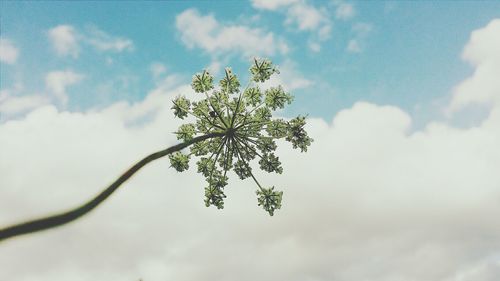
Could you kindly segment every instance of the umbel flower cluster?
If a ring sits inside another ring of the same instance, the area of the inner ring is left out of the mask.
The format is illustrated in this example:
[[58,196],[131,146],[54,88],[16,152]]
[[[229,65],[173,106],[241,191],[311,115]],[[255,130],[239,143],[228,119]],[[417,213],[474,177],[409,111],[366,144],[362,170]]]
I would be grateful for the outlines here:
[[254,175],[251,164],[253,160],[258,161],[260,169],[269,173],[273,172],[281,174],[283,170],[279,157],[274,154],[277,147],[275,140],[284,139],[292,144],[293,148],[305,152],[313,140],[308,135],[304,128],[306,122],[303,116],[288,120],[273,117],[273,111],[283,108],[292,102],[293,97],[280,86],[262,90],[260,86],[274,74],[279,72],[268,59],[254,59],[250,68],[251,80],[243,90],[238,79],[229,67],[225,69],[224,77],[220,80],[217,89],[214,85],[214,77],[206,70],[193,76],[192,87],[196,93],[202,95],[202,99],[192,102],[184,96],[179,96],[173,100],[172,110],[175,116],[181,119],[192,116],[195,121],[181,125],[176,132],[177,138],[185,142],[191,142],[201,136],[207,136],[193,143],[188,154],[179,151],[169,155],[171,166],[180,172],[188,170],[190,157],[197,157],[197,171],[206,178],[205,203],[207,207],[212,205],[221,210],[224,206],[224,189],[228,183],[227,171],[233,170],[240,179],[252,178],[257,186],[258,205],[263,207],[272,217],[276,209],[280,210],[283,192],[261,185]]
[[[199,158],[196,163],[198,171],[205,176],[207,183],[205,190],[205,203],[208,208],[211,204],[222,210],[226,196],[224,190],[228,183],[227,171],[233,170],[240,179],[252,178],[258,187],[257,194],[258,203],[272,216],[276,210],[281,208],[283,192],[275,190],[274,187],[263,187],[255,177],[250,164],[257,159],[261,171],[283,173],[280,160],[274,153],[277,147],[276,140],[283,139],[291,143],[294,148],[305,152],[313,141],[304,129],[305,117],[301,116],[288,120],[272,117],[273,111],[283,108],[294,99],[280,86],[262,90],[262,84],[278,71],[268,59],[254,59],[250,68],[251,78],[247,86],[242,90],[238,79],[228,67],[217,88],[214,85],[214,78],[207,70],[193,76],[192,87],[201,98],[191,101],[182,95],[174,99],[172,108],[175,116],[181,119],[193,120],[193,122],[181,125],[176,133],[180,143],[149,155],[136,163],[95,197],[81,205],[66,211],[0,228],[0,241],[17,236],[61,226],[77,219],[90,212],[102,203],[126,181],[148,163],[168,155],[172,166],[179,172],[189,169],[189,161],[192,156]],[[189,146],[190,151],[187,155],[181,151]]]

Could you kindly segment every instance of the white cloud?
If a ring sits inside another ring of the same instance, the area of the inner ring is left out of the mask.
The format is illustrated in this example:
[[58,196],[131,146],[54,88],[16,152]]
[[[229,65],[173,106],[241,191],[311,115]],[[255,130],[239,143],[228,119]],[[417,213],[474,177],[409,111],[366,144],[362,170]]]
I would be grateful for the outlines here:
[[83,44],[92,46],[96,50],[104,52],[121,52],[126,50],[130,51],[133,50],[134,45],[132,40],[126,38],[113,36],[101,30],[95,26],[89,26],[84,32],[80,32],[74,27],[70,25],[60,25],[53,28],[48,31],[48,37],[59,56],[72,56],[73,58],[77,58],[81,50],[81,45]]
[[308,30],[315,30],[319,27],[321,23],[327,21],[325,13],[319,9],[305,3],[306,2],[301,2],[291,6],[288,10],[287,17],[285,23],[290,24],[296,24],[299,30],[303,31]]
[[[316,41],[323,41],[327,40],[330,36],[332,23],[329,19],[328,12],[325,8],[320,9],[308,4],[304,1],[305,2],[298,2],[292,5],[287,9],[286,16],[285,24],[295,26],[297,27],[299,31],[307,31],[314,32]],[[318,42],[315,43],[319,45]]]
[[64,71],[53,71],[48,73],[45,78],[45,83],[47,90],[57,98],[64,104],[67,102],[68,98],[66,94],[66,88],[81,81],[85,77],[81,74],[77,73],[70,70],[66,70]]
[[475,71],[473,75],[458,85],[453,92],[451,103],[446,112],[451,114],[470,105],[479,104],[488,105],[500,103],[500,81],[498,78],[500,71],[500,19],[495,19],[485,27],[473,32],[468,43],[465,47],[462,56],[467,61],[475,67]]
[[278,38],[271,32],[266,32],[261,29],[240,25],[222,24],[217,21],[213,15],[201,15],[196,9],[187,9],[176,17],[176,26],[180,33],[182,42],[190,48],[199,48],[213,55],[225,54],[235,52],[242,53],[245,57],[262,56],[270,56],[276,53],[285,54],[288,52],[288,47],[282,38]]
[[48,36],[52,44],[58,55],[63,56],[72,56],[73,58],[77,58],[80,51],[80,47],[78,42],[79,40],[77,33],[74,27],[70,25],[58,25],[48,31]]
[[[353,107],[340,111],[331,122],[310,118],[308,128],[315,141],[306,155],[291,150],[287,143],[278,152],[285,171],[283,175],[259,173],[260,180],[285,191],[283,209],[270,219],[257,205],[252,182],[231,178],[224,211],[203,207],[203,179],[193,170],[182,174],[169,169],[168,159],[159,160],[147,167],[128,182],[102,206],[84,219],[58,229],[2,242],[0,280],[31,280],[44,281],[105,279],[110,281],[163,279],[174,280],[336,280],[345,281],[372,280],[493,281],[498,274],[500,266],[500,231],[496,216],[500,211],[500,150],[500,106],[495,103],[487,119],[474,128],[460,129],[441,122],[431,122],[422,131],[410,132],[411,116],[395,106],[381,106],[359,101]],[[173,120],[167,101],[182,92],[190,92],[187,86],[158,89],[148,95],[148,101],[135,105],[120,103],[104,109],[82,113],[60,112],[52,106],[37,109],[24,119],[0,124],[0,196],[0,225],[74,206],[99,191],[138,158],[177,142],[171,133],[179,124]],[[151,119],[136,126],[128,126],[127,116],[133,115],[138,119],[153,112]]]
[[85,41],[89,44],[95,48],[100,51],[106,51],[121,52],[126,50],[130,51],[133,50],[133,44],[132,40],[125,38],[112,36],[96,27],[96,26],[89,27],[86,35],[85,36]]
[[303,0],[293,1],[259,1],[254,0],[253,3],[254,8],[260,9],[277,11],[286,14],[285,24],[302,32],[312,32],[313,36],[309,41],[309,46],[313,52],[319,52],[321,48],[320,42],[325,41],[330,38],[332,23],[329,18],[330,18],[328,10],[326,7],[318,8]]
[[345,3],[342,2],[338,4],[335,13],[335,15],[337,19],[346,20],[351,18],[355,15],[355,11],[353,6],[351,5],[353,4]]
[[300,0],[252,0],[252,4],[254,8],[268,10],[275,10],[279,8],[288,6],[299,1]]
[[9,64],[14,64],[17,60],[19,53],[19,52],[18,48],[16,48],[11,40],[0,38],[0,62],[6,63]]

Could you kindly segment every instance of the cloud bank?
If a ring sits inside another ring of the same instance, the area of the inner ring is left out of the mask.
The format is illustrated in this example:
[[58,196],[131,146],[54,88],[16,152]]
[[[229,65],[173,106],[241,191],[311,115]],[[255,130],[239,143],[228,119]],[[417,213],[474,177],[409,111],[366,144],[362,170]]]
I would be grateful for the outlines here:
[[9,64],[13,64],[16,62],[19,55],[19,50],[15,46],[11,40],[0,38],[0,62]]

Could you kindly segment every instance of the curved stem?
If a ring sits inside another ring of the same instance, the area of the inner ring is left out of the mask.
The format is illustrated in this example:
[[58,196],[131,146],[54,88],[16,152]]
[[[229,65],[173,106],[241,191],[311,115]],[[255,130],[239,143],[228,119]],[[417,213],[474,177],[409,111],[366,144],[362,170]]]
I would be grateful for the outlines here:
[[151,162],[174,152],[179,151],[195,143],[211,138],[224,136],[224,133],[217,132],[196,137],[186,142],[181,143],[151,154],[138,162],[129,169],[103,191],[95,197],[82,205],[68,211],[10,226],[0,229],[0,241],[17,236],[60,226],[75,220],[88,213],[103,202],[126,181],[139,170],[146,165]]

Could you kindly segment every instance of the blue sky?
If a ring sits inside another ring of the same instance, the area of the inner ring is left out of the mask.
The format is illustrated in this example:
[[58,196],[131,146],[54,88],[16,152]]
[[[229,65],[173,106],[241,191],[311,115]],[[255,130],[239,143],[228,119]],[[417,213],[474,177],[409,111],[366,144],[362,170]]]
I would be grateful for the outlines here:
[[[221,26],[244,26],[260,30],[262,34],[271,33],[285,43],[290,50],[285,53],[274,52],[263,54],[279,65],[286,61],[295,68],[296,75],[311,82],[306,86],[293,89],[296,101],[286,114],[307,113],[311,115],[330,119],[341,109],[361,100],[382,104],[394,104],[412,113],[418,121],[438,115],[432,105],[448,97],[454,85],[472,72],[472,68],[460,59],[460,55],[471,31],[484,25],[500,14],[500,3],[494,1],[481,3],[461,1],[450,3],[445,1],[403,2],[386,2],[366,1],[356,2],[308,1],[307,6],[320,12],[326,21],[302,30],[298,22],[288,22],[286,6],[266,9],[247,1],[218,1],[106,2],[65,1],[42,2],[2,1],[1,37],[10,40],[20,52],[15,64],[1,64],[1,89],[12,89],[16,84],[24,86],[15,95],[41,94],[45,87],[45,74],[57,70],[70,70],[85,77],[67,89],[69,101],[64,107],[70,110],[84,110],[108,105],[118,100],[139,101],[156,86],[150,70],[152,64],[163,64],[167,70],[163,75],[176,74],[182,77],[182,82],[188,82],[192,74],[211,64],[214,60],[234,68],[245,76],[249,55],[236,50],[228,49],[217,54],[197,46],[189,48],[182,39],[182,31],[176,25],[176,18],[188,9],[196,9],[200,17],[212,15]],[[47,34],[51,29],[61,25],[71,26],[76,34],[86,36],[96,29],[108,34],[111,40],[118,38],[130,40],[132,47],[119,51],[94,49],[88,44],[80,42],[78,56],[58,55]],[[343,18],[335,15],[341,5],[349,6],[352,12]],[[327,24],[331,29],[325,39],[318,38],[318,30]],[[346,50],[350,40],[355,40],[359,48],[353,52]],[[320,50],[312,51],[313,42]],[[256,50],[255,56],[262,55]]]

